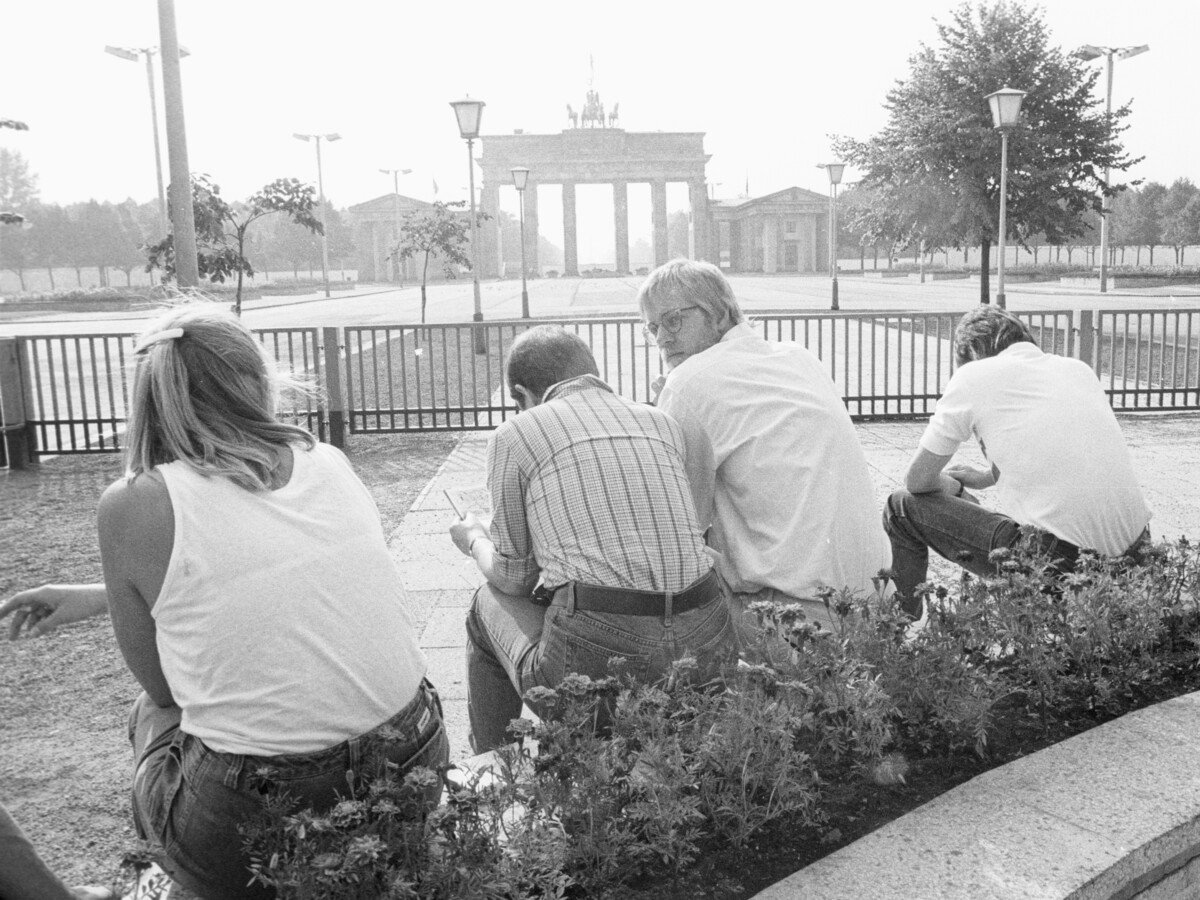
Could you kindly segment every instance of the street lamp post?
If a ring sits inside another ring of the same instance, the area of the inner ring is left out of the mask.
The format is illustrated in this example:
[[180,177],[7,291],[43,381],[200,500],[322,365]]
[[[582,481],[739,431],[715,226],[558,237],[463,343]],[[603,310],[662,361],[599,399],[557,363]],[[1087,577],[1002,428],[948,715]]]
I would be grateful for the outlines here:
[[461,137],[467,141],[468,154],[471,238],[471,265],[473,277],[473,291],[474,305],[473,320],[476,324],[474,347],[476,354],[487,354],[487,345],[485,332],[481,324],[483,320],[479,274],[478,245],[478,231],[475,200],[474,175],[473,142],[479,135],[482,108],[486,105],[483,101],[467,98],[450,103],[455,113]]
[[[993,118],[994,128],[999,129],[1001,133],[1001,171],[997,279],[997,305],[1003,310],[1006,306],[1004,284],[1006,232],[1007,176],[1007,161],[1008,133],[1018,122],[1022,102],[1027,92],[1006,87],[987,96]],[[985,296],[983,302],[988,302]]]
[[306,134],[294,133],[294,138],[307,142],[315,142],[318,177],[318,189],[322,228],[322,273],[325,298],[331,297],[328,274],[328,231],[326,217],[321,154],[321,139],[331,142],[340,140],[341,136],[337,133],[319,134]]
[[828,231],[829,257],[829,265],[831,276],[831,310],[840,310],[839,301],[837,251],[837,188],[842,178],[845,167],[845,163],[835,162],[833,163],[819,164],[818,167],[826,170],[829,177],[830,189],[830,205]]
[[[1131,47],[1102,47],[1094,45],[1083,45],[1073,55],[1079,59],[1088,61],[1104,56],[1106,60],[1106,120],[1111,128],[1111,116],[1114,55],[1120,61],[1148,51],[1149,45],[1142,45]],[[1100,293],[1107,293],[1109,256],[1109,199],[1108,190],[1110,178],[1110,168],[1106,166],[1104,178],[1105,191],[1102,195],[1101,240]]]
[[[169,231],[164,183],[162,172],[160,142],[152,57],[158,52],[158,47],[131,48],[107,45],[104,52],[119,58],[130,61],[137,62],[140,54],[145,56],[148,89],[149,94],[154,148],[155,172],[157,183],[160,238],[165,238]],[[178,49],[180,58],[190,55],[189,51],[182,46]]]
[[529,169],[525,167],[513,167],[511,171],[514,185],[519,194],[519,219],[520,229],[522,290],[521,294],[522,318],[526,319],[530,318],[529,302],[528,298],[524,207],[526,186],[529,174]]
[[[399,202],[398,179],[401,174],[406,175],[411,173],[413,169],[396,169],[380,168],[379,171],[384,174],[392,174],[394,183],[393,204],[393,242],[398,242],[400,230],[400,215]],[[402,261],[394,255],[397,248],[393,247],[393,258],[397,280],[403,285]]]

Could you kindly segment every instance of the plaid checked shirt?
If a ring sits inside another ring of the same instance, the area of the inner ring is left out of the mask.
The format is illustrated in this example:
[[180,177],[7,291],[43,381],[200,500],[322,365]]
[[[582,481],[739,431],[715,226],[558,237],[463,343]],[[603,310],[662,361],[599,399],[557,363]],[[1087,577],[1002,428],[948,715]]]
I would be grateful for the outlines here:
[[496,548],[496,571],[515,580],[525,580],[540,571],[543,584],[554,588],[568,581],[639,590],[681,591],[707,572],[712,563],[706,554],[683,463],[684,445],[680,426],[659,410],[620,398],[601,380],[589,374],[551,386],[541,404],[500,425],[488,445],[487,470],[494,515],[490,534]]

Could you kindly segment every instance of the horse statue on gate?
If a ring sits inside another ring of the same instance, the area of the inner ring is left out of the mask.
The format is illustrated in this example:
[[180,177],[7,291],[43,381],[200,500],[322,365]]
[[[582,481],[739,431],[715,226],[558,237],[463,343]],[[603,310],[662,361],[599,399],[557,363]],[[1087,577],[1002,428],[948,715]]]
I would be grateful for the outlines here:
[[587,93],[587,99],[581,115],[581,126],[586,127],[600,127],[605,127],[605,112],[597,91],[590,89]]
[[567,116],[571,123],[571,128],[579,128],[578,114],[569,103],[566,107],[567,111]]
[[611,111],[608,116],[607,126],[610,128],[614,127],[618,120],[619,112],[619,102],[614,104]]

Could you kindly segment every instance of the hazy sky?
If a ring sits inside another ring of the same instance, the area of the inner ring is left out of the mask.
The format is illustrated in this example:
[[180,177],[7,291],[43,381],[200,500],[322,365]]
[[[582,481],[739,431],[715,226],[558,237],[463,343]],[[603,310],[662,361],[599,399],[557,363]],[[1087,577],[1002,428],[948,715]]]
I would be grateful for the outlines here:
[[[483,133],[554,133],[566,126],[565,105],[581,108],[589,79],[589,56],[595,60],[595,86],[607,107],[620,102],[620,126],[631,131],[703,131],[710,159],[708,174],[718,196],[735,196],[748,184],[755,196],[795,184],[825,193],[824,174],[814,165],[829,158],[829,133],[867,137],[884,123],[883,97],[920,43],[936,40],[934,21],[949,19],[949,0],[869,0],[852,3],[806,3],[759,0],[715,3],[611,0],[602,3],[374,0],[176,0],[179,39],[193,54],[181,63],[191,169],[211,174],[230,198],[241,198],[278,176],[316,180],[313,147],[295,140],[292,132],[339,132],[344,139],[323,149],[325,192],[339,208],[391,192],[391,179],[379,167],[413,168],[401,181],[401,193],[432,200],[434,179],[444,200],[466,197],[466,151],[447,102],[467,94],[484,100]],[[104,45],[149,46],[159,43],[155,0],[5,0],[0,17],[5,46],[0,58],[0,115],[27,121],[30,132],[0,131],[3,144],[23,153],[37,173],[45,201],[149,199],[156,194],[145,67],[104,54]],[[1052,0],[1042,6],[1055,42],[1069,49],[1083,43],[1151,46],[1151,52],[1115,65],[1114,104],[1135,99],[1127,148],[1146,158],[1133,175],[1166,182],[1184,176],[1200,182],[1200,137],[1195,93],[1200,85],[1200,3],[1195,0]]]

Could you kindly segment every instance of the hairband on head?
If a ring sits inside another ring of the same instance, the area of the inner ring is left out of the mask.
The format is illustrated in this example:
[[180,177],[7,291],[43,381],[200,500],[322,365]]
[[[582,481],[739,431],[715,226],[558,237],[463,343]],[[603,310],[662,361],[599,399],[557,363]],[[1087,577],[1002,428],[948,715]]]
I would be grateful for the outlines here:
[[147,350],[154,345],[162,342],[179,338],[184,335],[184,329],[181,327],[172,327],[142,337],[135,346],[134,353],[139,354]]

